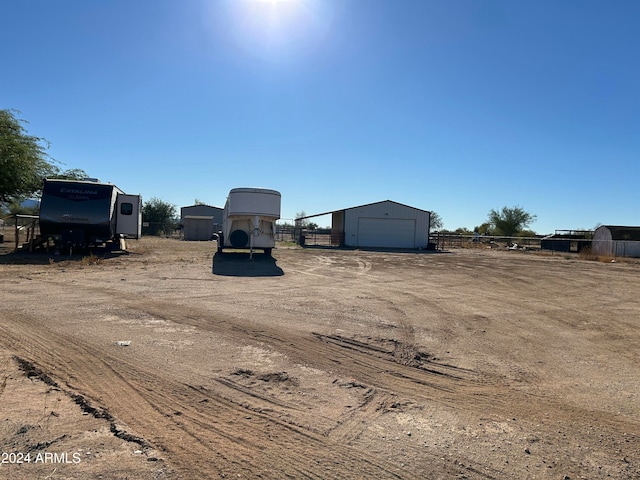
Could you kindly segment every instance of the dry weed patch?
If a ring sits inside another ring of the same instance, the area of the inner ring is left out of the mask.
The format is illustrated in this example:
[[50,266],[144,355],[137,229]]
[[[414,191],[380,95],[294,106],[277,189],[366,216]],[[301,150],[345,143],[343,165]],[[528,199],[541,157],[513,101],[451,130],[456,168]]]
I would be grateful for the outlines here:
[[583,260],[596,261],[605,263],[609,263],[616,260],[615,256],[607,255],[599,255],[592,252],[591,248],[585,248],[578,253],[578,257]]

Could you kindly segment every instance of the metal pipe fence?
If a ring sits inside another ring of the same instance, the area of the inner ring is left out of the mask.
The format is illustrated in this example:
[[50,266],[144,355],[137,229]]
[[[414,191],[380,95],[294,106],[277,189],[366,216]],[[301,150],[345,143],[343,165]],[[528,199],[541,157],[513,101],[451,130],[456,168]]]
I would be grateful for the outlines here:
[[515,248],[540,249],[543,238],[542,236],[530,237],[498,236],[477,235],[435,232],[429,235],[429,243],[435,244],[435,248],[441,250],[445,248],[459,247],[460,248],[465,247],[469,248],[478,247],[505,248],[510,247]]
[[487,248],[544,251],[553,254],[579,254],[585,258],[593,258],[598,257],[602,259],[622,257],[640,257],[640,241],[612,240],[595,240],[591,238],[582,238],[570,235],[564,236],[509,237],[501,236],[483,236],[436,232],[430,235],[430,240],[439,251],[449,248]]
[[20,247],[26,247],[30,252],[33,251],[36,238],[40,236],[39,221],[39,216],[17,214],[15,217],[14,232],[15,248],[16,252]]

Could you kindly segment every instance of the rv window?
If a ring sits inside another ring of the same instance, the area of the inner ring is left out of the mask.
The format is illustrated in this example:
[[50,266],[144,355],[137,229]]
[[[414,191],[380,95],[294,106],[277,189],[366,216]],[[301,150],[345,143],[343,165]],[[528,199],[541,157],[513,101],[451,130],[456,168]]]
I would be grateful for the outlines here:
[[122,203],[121,206],[120,213],[123,215],[131,215],[133,212],[133,207],[132,203]]

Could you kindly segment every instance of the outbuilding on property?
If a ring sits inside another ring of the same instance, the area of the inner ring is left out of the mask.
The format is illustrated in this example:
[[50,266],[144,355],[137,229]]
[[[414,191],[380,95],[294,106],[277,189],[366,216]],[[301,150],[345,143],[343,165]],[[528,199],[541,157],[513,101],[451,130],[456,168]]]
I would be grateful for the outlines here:
[[183,228],[183,236],[184,240],[190,240],[194,241],[201,240],[211,240],[213,234],[219,230],[222,223],[222,208],[201,204],[196,205],[181,207],[181,224]]
[[295,219],[298,222],[305,219],[331,214],[332,221],[331,230],[332,244],[350,247],[389,248],[401,248],[414,249],[427,248],[430,225],[430,212],[389,200],[382,201]]
[[622,226],[602,225],[595,230],[592,245],[592,253],[599,255],[608,255],[616,257],[631,257],[640,258],[640,227],[636,226]]

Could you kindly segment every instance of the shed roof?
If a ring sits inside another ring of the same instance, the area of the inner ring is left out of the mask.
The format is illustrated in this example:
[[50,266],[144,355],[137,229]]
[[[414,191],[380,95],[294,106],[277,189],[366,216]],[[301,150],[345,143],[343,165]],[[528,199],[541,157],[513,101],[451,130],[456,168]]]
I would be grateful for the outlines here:
[[612,240],[623,240],[640,241],[640,226],[622,226],[602,225],[606,228],[611,232]]
[[181,209],[196,207],[206,207],[213,208],[221,210],[224,208],[206,204],[195,204],[193,205],[192,205],[181,207]]
[[390,200],[384,200],[382,201],[374,202],[357,206],[321,213],[306,216],[297,218],[294,220],[302,220],[315,217],[331,214],[336,212],[343,211],[351,210],[355,209],[388,202],[407,208],[415,210],[422,212],[431,213],[430,211],[420,209],[404,204]]

